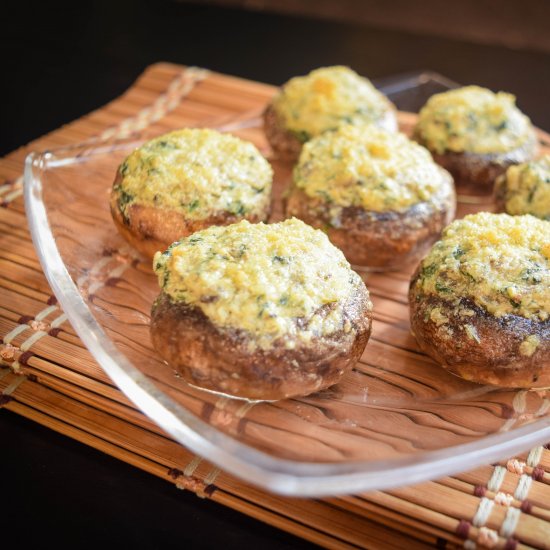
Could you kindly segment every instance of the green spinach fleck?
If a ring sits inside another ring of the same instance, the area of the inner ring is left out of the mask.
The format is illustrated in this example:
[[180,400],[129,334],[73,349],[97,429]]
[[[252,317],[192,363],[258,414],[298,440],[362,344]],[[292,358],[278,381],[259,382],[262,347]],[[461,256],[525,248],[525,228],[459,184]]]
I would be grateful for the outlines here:
[[452,293],[452,289],[440,281],[436,281],[435,286],[436,291],[440,293],[447,294],[448,294]]
[[247,210],[245,206],[241,201],[237,200],[237,201],[233,202],[228,205],[228,211],[233,214],[238,216],[242,216],[246,214]]
[[187,205],[187,209],[191,212],[195,210],[199,207],[200,203],[199,199],[194,199],[192,202]]

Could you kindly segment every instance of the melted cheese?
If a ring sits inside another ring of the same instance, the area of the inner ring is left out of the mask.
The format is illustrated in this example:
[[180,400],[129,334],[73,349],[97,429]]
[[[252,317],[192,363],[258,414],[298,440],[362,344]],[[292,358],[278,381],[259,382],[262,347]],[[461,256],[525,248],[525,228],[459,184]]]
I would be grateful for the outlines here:
[[133,202],[181,212],[187,219],[205,219],[215,213],[228,212],[237,215],[262,212],[269,201],[273,174],[271,166],[254,145],[229,134],[223,134],[211,129],[183,129],[166,134],[149,141],[129,155],[120,167],[121,182],[119,186],[123,202],[119,204],[123,211]]
[[545,155],[538,160],[509,167],[505,175],[498,179],[497,188],[501,188],[504,193],[505,211],[512,215],[531,214],[543,219],[550,220],[550,155]]
[[310,197],[341,208],[354,206],[373,211],[403,211],[417,203],[432,200],[446,182],[446,174],[434,162],[430,154],[425,148],[410,140],[404,134],[388,132],[371,126],[358,127],[347,125],[334,132],[325,133],[305,144],[294,172],[294,183]]
[[416,132],[429,149],[441,154],[446,151],[457,152],[468,152],[480,154],[499,153],[506,153],[522,146],[532,138],[532,127],[529,119],[519,111],[515,104],[515,96],[502,92],[494,93],[487,89],[475,86],[469,86],[433,95],[420,111]]
[[550,316],[550,223],[528,215],[512,217],[506,214],[494,214],[481,212],[453,222],[443,232],[442,239],[435,244],[422,263],[418,285],[422,293],[441,297],[446,300],[459,302],[461,297],[467,298],[497,317],[513,314],[530,319],[547,320]]
[[323,232],[315,230],[295,218],[274,224],[254,224],[244,221],[229,226],[208,228],[182,240],[154,257],[154,267],[163,291],[176,301],[181,301],[199,308],[218,327],[245,330],[255,345],[268,349],[277,338],[285,337],[290,348],[296,339],[306,341],[341,331],[350,332],[343,313],[343,304],[362,281],[352,269],[340,250],[333,246]]
[[[388,99],[374,87],[368,79],[361,77],[347,66],[321,67],[304,76],[294,77],[285,84],[274,100],[274,109],[283,120],[285,129],[292,131],[303,142],[325,131],[335,129],[344,123],[361,124],[385,124],[392,107]],[[397,130],[397,122],[393,121],[390,129]]]

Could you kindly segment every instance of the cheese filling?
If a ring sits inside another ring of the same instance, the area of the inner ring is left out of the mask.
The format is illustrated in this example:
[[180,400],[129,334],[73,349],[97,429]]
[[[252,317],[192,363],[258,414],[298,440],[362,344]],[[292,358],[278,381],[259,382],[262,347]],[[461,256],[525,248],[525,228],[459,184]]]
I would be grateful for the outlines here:
[[[283,121],[286,129],[291,131],[303,142],[327,130],[333,130],[345,123],[360,124],[386,124],[382,122],[392,109],[389,100],[371,84],[369,80],[360,76],[348,67],[341,66],[319,68],[304,76],[294,77],[285,84],[274,100],[274,108]],[[391,125],[391,129],[398,129],[395,121]]]
[[550,220],[550,155],[545,155],[538,160],[509,167],[505,175],[500,178],[497,183],[497,188],[502,188],[504,192],[505,211],[513,215],[530,214],[546,220]]
[[430,154],[425,148],[410,140],[404,134],[390,132],[370,126],[359,127],[347,125],[334,132],[329,132],[315,138],[304,145],[299,161],[294,170],[294,183],[310,197],[341,208],[354,206],[377,212],[390,211],[403,211],[418,203],[435,200],[443,186],[447,184],[449,176],[433,160]]
[[208,218],[215,213],[226,212],[240,216],[262,213],[269,202],[273,173],[271,166],[254,145],[229,134],[223,134],[211,129],[183,129],[166,134],[149,141],[131,153],[121,165],[119,170],[122,181],[117,185],[120,194],[119,205],[123,214],[132,202],[180,212],[187,218],[197,220]]
[[166,251],[155,255],[153,265],[163,291],[175,301],[181,301],[200,309],[218,327],[244,330],[255,344],[262,348],[269,348],[275,340],[285,337],[287,347],[293,347],[297,339],[305,342],[341,331],[349,332],[350,328],[344,314],[344,305],[362,282],[359,276],[352,270],[341,251],[332,245],[324,233],[293,218],[277,224],[251,224],[245,220],[233,225],[213,227],[198,232],[173,245]]
[[436,296],[448,301],[457,301],[457,306],[462,297],[469,299],[496,317],[512,314],[535,320],[546,321],[550,316],[550,223],[529,215],[519,216],[481,212],[453,222],[444,230],[441,240],[436,243],[421,265],[420,277],[417,284],[423,294]]
[[520,112],[515,103],[515,96],[502,92],[494,93],[487,89],[476,86],[469,86],[433,95],[421,110],[415,131],[429,149],[442,155],[445,151],[456,152],[468,152],[480,154],[505,153],[521,147],[532,139],[533,131],[529,118]]

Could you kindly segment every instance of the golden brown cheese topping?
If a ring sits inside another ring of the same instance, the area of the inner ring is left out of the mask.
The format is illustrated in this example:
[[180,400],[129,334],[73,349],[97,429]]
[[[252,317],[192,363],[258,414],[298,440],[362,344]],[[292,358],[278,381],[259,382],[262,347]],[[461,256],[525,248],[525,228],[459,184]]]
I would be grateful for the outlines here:
[[458,308],[461,298],[467,298],[497,317],[512,314],[535,320],[544,321],[550,317],[550,223],[529,215],[519,216],[481,212],[453,222],[444,230],[441,238],[422,262],[417,287],[424,296],[435,296],[451,302],[456,301]]
[[216,213],[225,212],[240,216],[262,212],[269,201],[273,174],[271,166],[252,143],[209,129],[183,129],[160,136],[146,143],[131,153],[121,165],[119,170],[122,180],[118,185],[120,196],[119,205],[123,213],[130,204],[134,203],[178,211],[188,219],[205,219]]
[[537,160],[509,167],[506,173],[497,180],[496,191],[503,193],[505,211],[513,215],[530,214],[546,220],[550,220],[550,155],[546,155]]
[[433,95],[420,111],[416,131],[417,135],[429,149],[441,154],[447,151],[460,153],[467,152],[480,154],[505,153],[521,147],[533,138],[533,130],[529,119],[515,106],[515,96],[502,92],[494,93],[487,89],[476,86],[468,86]]
[[296,340],[307,341],[342,331],[349,332],[352,326],[345,319],[343,308],[345,303],[363,282],[351,268],[341,251],[331,244],[325,234],[294,218],[280,223],[270,224],[251,224],[245,220],[229,226],[213,227],[198,232],[173,245],[167,251],[155,254],[154,265],[161,288],[175,301],[180,301],[198,308],[218,327],[244,330],[250,336],[252,345],[268,349],[275,340],[285,337],[285,346],[294,348]]
[[392,106],[388,99],[372,85],[368,79],[360,76],[350,68],[343,66],[318,68],[305,76],[294,77],[285,84],[274,100],[275,111],[283,120],[285,128],[293,133],[303,142],[325,131],[335,129],[343,124],[372,124],[384,126],[391,130],[397,130],[397,125]]
[[336,131],[323,134],[305,144],[294,172],[294,183],[310,197],[340,208],[353,206],[372,211],[403,211],[418,203],[434,200],[449,177],[433,160],[430,154],[425,148],[410,140],[404,134],[390,132],[371,126],[359,126],[346,125]]

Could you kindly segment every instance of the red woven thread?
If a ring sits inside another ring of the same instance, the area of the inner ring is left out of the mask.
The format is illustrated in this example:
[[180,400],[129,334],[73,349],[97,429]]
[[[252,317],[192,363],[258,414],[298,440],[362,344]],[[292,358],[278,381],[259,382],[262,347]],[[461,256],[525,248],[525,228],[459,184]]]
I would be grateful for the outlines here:
[[474,495],[479,498],[484,497],[487,491],[487,487],[486,487],[482,485],[476,485],[474,488]]
[[34,316],[24,315],[18,319],[18,324],[26,324],[30,321],[34,320]]
[[176,479],[182,476],[183,476],[183,471],[177,468],[169,468],[168,472],[167,472],[170,477],[175,480]]
[[503,550],[516,550],[518,543],[518,541],[517,540],[513,538],[508,538],[503,548]]
[[217,490],[217,486],[213,484],[208,484],[204,489],[204,494],[209,497],[211,497],[213,493]]
[[35,355],[33,352],[29,351],[26,351],[22,353],[18,359],[19,363],[22,365],[26,365],[28,364],[28,360]]
[[514,418],[516,412],[513,407],[507,404],[501,404],[501,417],[504,419],[509,419]]
[[470,522],[469,522],[465,520],[460,520],[458,525],[456,529],[456,535],[465,540],[469,538],[469,533],[471,526]]
[[532,504],[529,500],[525,499],[527,500],[523,500],[520,506],[520,510],[525,513],[528,514],[530,514],[532,510]]
[[542,467],[538,466],[537,466],[535,467],[534,467],[532,472],[531,474],[532,478],[536,481],[541,481],[544,477],[545,471]]
[[214,405],[210,403],[204,403],[202,407],[201,416],[202,419],[208,422],[215,409]]
[[0,394],[0,407],[1,407],[6,404],[12,400],[12,397],[8,395]]

